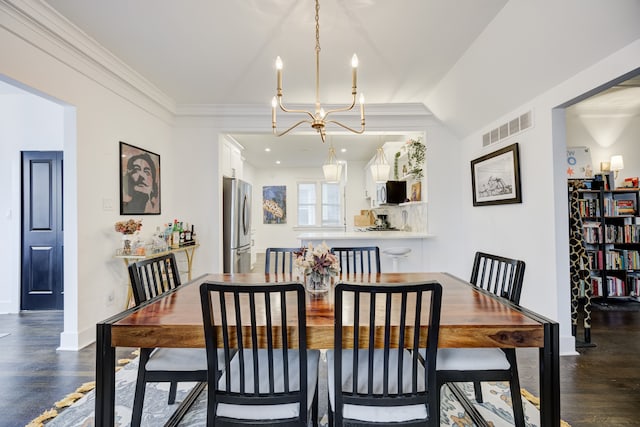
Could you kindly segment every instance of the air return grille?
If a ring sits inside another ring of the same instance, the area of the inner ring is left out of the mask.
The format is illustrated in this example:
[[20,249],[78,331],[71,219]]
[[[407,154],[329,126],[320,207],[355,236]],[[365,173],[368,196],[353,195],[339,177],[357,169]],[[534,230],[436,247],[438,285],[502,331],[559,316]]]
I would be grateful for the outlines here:
[[483,147],[496,143],[508,137],[512,136],[529,128],[532,127],[532,112],[529,111],[515,118],[484,134],[482,138],[482,143]]

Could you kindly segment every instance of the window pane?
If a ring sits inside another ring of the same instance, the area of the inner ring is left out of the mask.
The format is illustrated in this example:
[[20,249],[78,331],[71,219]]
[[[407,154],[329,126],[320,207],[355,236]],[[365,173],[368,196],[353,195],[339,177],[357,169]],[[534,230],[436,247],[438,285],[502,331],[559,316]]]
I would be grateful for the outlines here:
[[312,226],[317,224],[316,219],[316,183],[298,183],[298,225],[305,226]]
[[333,184],[327,183],[323,183],[322,190],[322,204],[340,204],[340,192],[339,185],[334,183]]
[[299,206],[298,213],[298,224],[302,226],[311,226],[316,224],[315,213],[315,205],[305,205],[303,206]]
[[300,205],[307,204],[315,204],[316,200],[316,187],[314,183],[299,183],[298,186],[298,202]]
[[323,183],[322,188],[322,225],[340,225],[341,223],[340,185],[336,183]]

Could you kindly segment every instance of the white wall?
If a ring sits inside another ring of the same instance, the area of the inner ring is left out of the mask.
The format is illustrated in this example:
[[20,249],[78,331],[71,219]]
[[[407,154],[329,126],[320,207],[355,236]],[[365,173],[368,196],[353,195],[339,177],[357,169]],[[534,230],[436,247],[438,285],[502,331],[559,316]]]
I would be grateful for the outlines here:
[[627,113],[619,111],[613,112],[600,111],[596,113],[573,114],[567,116],[567,147],[587,146],[590,150],[592,165],[595,173],[600,172],[600,162],[609,162],[612,155],[623,154],[624,164],[624,169],[620,172],[616,181],[618,185],[627,177],[640,177],[640,148],[638,142],[640,138],[640,116],[634,113]]
[[[65,329],[61,338],[61,349],[76,349],[91,343],[95,338],[95,324],[122,309],[127,292],[127,275],[122,261],[112,258],[120,240],[112,225],[120,219],[118,207],[119,191],[119,140],[143,147],[162,156],[162,211],[174,218],[175,206],[171,182],[175,182],[176,170],[171,161],[171,130],[165,110],[142,98],[128,86],[108,78],[75,52],[51,46],[36,33],[21,25],[20,17],[11,15],[2,8],[3,26],[0,31],[0,74],[70,106],[54,120],[59,127],[57,133],[63,128],[65,215]],[[159,217],[148,216],[143,219],[143,230],[154,230],[156,224],[161,222]],[[33,123],[27,120],[29,128],[46,129],[46,122]],[[17,159],[19,148],[13,146],[10,158]],[[5,285],[19,290],[19,280]],[[12,181],[12,192],[18,191],[18,182]],[[113,203],[113,208],[103,208],[105,201]],[[15,300],[6,303],[15,307]],[[53,54],[47,53],[47,48],[52,49]]]
[[[17,313],[20,307],[21,231],[21,151],[63,151],[63,107],[52,102],[17,89],[13,93],[0,95],[0,115],[2,122],[0,129],[0,180],[3,184],[4,196],[0,198],[0,228],[7,231],[4,244],[0,246],[0,270],[4,272],[3,279],[0,283],[0,313]],[[0,87],[5,85],[0,81]]]
[[[554,108],[634,69],[640,65],[640,41],[636,41],[607,57],[555,87],[493,121],[464,139],[462,145],[462,158],[459,166],[464,182],[470,183],[469,162],[473,159],[515,142],[519,142],[523,204],[482,207],[472,207],[471,202],[471,185],[465,184],[461,193],[462,215],[465,219],[464,241],[460,248],[464,259],[470,259],[474,251],[480,249],[521,259],[527,263],[521,301],[522,305],[560,322],[561,348],[562,353],[573,353],[574,343],[570,327],[570,305],[566,173],[566,151],[564,110],[556,112]],[[532,111],[534,116],[533,128],[486,148],[481,148],[482,135],[487,131],[527,111]]]

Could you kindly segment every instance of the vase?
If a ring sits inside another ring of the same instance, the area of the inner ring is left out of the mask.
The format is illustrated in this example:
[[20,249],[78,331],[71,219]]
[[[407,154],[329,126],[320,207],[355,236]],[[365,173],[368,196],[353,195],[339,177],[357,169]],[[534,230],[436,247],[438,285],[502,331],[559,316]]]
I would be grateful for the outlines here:
[[306,276],[306,290],[311,293],[323,293],[329,291],[331,283],[331,275],[323,275],[315,273],[311,273]]
[[124,234],[122,235],[123,243],[122,254],[125,255],[130,255],[132,252],[132,235]]

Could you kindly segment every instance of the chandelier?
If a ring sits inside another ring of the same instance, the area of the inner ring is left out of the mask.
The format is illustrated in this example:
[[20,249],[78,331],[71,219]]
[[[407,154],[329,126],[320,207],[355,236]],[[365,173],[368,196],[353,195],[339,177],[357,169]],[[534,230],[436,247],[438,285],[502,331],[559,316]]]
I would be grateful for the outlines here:
[[[339,112],[343,112],[352,110],[356,103],[357,93],[357,75],[358,57],[354,54],[351,61],[352,69],[352,100],[351,105],[326,111],[321,107],[319,97],[320,44],[319,33],[319,0],[315,0],[316,44],[315,48],[316,64],[316,89],[315,112],[304,110],[292,109],[288,109],[283,105],[282,100],[283,93],[282,88],[282,72],[283,64],[279,55],[276,60],[277,80],[277,93],[272,100],[272,126],[274,135],[278,136],[282,136],[304,123],[307,123],[320,134],[323,143],[326,137],[326,132],[325,128],[326,124],[331,123],[339,126],[351,132],[358,134],[362,134],[365,129],[364,104],[364,97],[361,93],[359,98],[361,127],[359,131],[334,120],[328,120],[329,115]],[[279,106],[282,111],[289,113],[299,113],[309,115],[309,120],[301,120],[282,132],[278,133],[276,127],[276,108]]]

